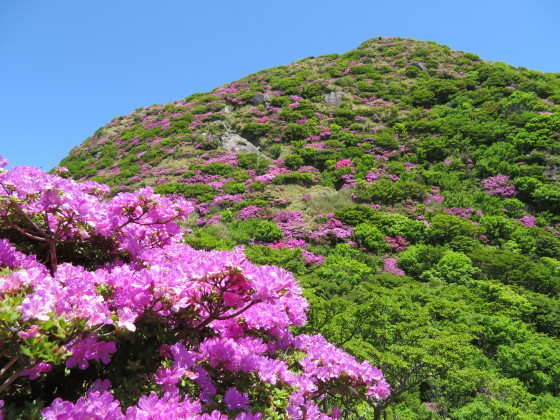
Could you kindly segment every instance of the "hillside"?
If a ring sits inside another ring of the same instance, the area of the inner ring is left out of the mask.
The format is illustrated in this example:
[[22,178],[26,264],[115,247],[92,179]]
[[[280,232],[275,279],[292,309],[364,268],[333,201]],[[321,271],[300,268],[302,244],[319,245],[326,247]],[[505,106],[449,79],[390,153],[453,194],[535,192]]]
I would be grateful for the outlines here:
[[303,333],[320,333],[360,359],[367,359],[384,371],[393,392],[372,415],[377,418],[384,409],[400,418],[507,419],[560,418],[560,186],[560,73],[550,74],[484,61],[474,54],[456,51],[435,43],[396,38],[376,38],[347,53],[305,58],[289,65],[264,70],[211,91],[163,105],[154,105],[114,119],[75,149],[61,163],[75,180],[94,180],[110,185],[115,193],[152,185],[158,193],[177,194],[191,199],[198,213],[187,222],[193,233],[185,240],[196,249],[228,249],[244,244],[247,257],[257,264],[277,265],[294,272],[312,303],[308,325],[297,330]]

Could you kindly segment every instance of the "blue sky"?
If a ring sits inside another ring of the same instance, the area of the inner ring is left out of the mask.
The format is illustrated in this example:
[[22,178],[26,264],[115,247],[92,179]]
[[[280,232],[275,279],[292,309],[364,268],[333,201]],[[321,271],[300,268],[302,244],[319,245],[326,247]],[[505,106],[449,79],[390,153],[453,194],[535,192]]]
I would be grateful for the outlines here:
[[284,0],[280,2],[245,0],[204,2],[184,0],[53,0],[1,0],[0,6],[0,153],[14,165],[33,165],[49,171],[74,147],[116,116],[126,114],[140,107],[177,100],[196,92],[207,91],[262,69],[290,63],[304,57],[347,52],[373,36],[395,36],[435,41],[455,49],[477,53],[484,59],[550,72],[560,72],[560,2],[556,0],[508,0],[472,0],[468,2],[425,0],[378,1]]

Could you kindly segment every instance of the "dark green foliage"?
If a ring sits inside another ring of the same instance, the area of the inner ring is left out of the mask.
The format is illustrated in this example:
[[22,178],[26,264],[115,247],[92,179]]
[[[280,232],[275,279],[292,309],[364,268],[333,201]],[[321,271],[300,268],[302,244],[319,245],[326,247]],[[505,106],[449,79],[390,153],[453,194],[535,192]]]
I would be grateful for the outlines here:
[[425,185],[410,181],[397,181],[395,182],[383,180],[363,188],[357,189],[355,193],[359,201],[370,203],[388,204],[392,205],[408,199],[413,200],[420,201],[424,198],[426,189]]
[[241,183],[233,182],[229,182],[225,183],[222,188],[225,194],[242,194],[246,191],[246,187],[242,184]]
[[241,130],[241,135],[250,141],[254,141],[267,134],[273,127],[271,124],[247,123],[249,124],[245,124]]
[[303,263],[302,250],[299,248],[282,248],[276,249],[266,246],[257,245],[255,246],[250,246],[245,248],[245,252],[248,258],[254,263],[260,265],[271,265],[281,267],[294,273],[295,274],[302,274],[306,271]]
[[211,201],[217,193],[215,189],[210,186],[203,184],[190,185],[179,183],[169,183],[165,184],[159,185],[154,188],[155,192],[161,194],[181,194],[188,198],[195,198],[202,202],[207,202]]
[[233,241],[223,236],[219,229],[214,226],[210,226],[196,230],[193,236],[185,236],[185,242],[196,249],[203,250],[231,250],[236,243]]
[[268,159],[267,159],[256,153],[238,153],[238,164],[239,168],[256,170],[258,174],[265,173],[268,168],[269,163]]
[[498,280],[506,284],[520,285],[537,292],[542,293],[558,293],[559,289],[559,285],[548,274],[547,270],[542,266],[535,263],[526,256],[507,251],[485,249],[469,253],[474,265],[481,269],[482,275],[489,279]]
[[229,226],[228,238],[240,244],[248,244],[253,240],[259,242],[268,243],[273,242],[283,237],[282,233],[275,223],[257,218],[254,218],[241,221],[234,221]]
[[207,174],[214,175],[220,175],[226,177],[228,177],[238,170],[236,167],[220,162],[213,162],[203,166],[199,169]]
[[311,174],[307,173],[303,173],[291,172],[293,173],[279,174],[273,179],[273,183],[278,185],[283,184],[294,184],[306,186],[309,186],[313,184],[313,178]]
[[301,140],[309,136],[311,132],[308,126],[305,124],[289,123],[285,128],[285,135],[287,139],[291,141],[296,140]]
[[300,155],[296,154],[290,154],[292,155],[288,155],[284,158],[286,163],[287,167],[291,169],[295,169],[303,165],[304,164],[304,160]]
[[379,220],[380,216],[378,211],[374,210],[373,208],[362,205],[354,205],[345,207],[335,213],[335,217],[341,221],[345,224],[351,226],[355,226],[361,223],[368,221],[372,221]]

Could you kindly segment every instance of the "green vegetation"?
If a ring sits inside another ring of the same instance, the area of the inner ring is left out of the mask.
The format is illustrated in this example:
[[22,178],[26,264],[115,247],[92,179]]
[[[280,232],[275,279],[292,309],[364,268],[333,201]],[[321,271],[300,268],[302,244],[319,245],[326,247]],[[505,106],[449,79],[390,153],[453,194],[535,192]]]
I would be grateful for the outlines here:
[[[376,38],[345,54],[303,59],[290,65],[265,70],[215,90],[161,107],[152,106],[115,120],[77,147],[61,162],[74,178],[96,179],[124,192],[140,185],[153,185],[157,193],[176,194],[192,199],[199,213],[185,226],[193,231],[184,240],[197,249],[229,249],[242,244],[253,263],[281,266],[295,273],[310,301],[309,324],[297,332],[321,333],[329,340],[381,368],[392,386],[393,395],[377,407],[363,407],[369,418],[434,419],[472,420],[517,419],[560,419],[560,73],[549,74],[481,60],[476,54],[455,51],[432,42]],[[237,153],[219,148],[221,135],[234,131],[260,148],[264,153]],[[257,94],[270,97],[257,104]],[[357,413],[344,413],[344,418],[357,418]]]

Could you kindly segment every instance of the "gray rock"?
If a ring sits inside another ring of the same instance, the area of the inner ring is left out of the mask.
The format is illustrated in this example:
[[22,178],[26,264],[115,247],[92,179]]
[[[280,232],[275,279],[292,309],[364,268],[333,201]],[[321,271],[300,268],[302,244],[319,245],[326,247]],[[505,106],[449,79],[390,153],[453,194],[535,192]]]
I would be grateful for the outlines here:
[[252,104],[255,106],[257,106],[261,104],[265,104],[265,106],[269,106],[267,105],[269,104],[271,99],[269,95],[260,93],[254,96],[252,100]]
[[343,92],[331,92],[324,95],[324,101],[334,106],[338,106],[342,102]]
[[261,154],[259,148],[254,145],[244,138],[235,133],[227,132],[220,137],[220,145],[226,150],[235,152],[240,153],[256,153]]
[[221,111],[222,113],[227,114],[231,113],[231,109],[227,106],[225,106]]
[[424,71],[427,71],[428,69],[427,65],[423,62],[418,62],[416,63],[419,68]]
[[546,167],[544,173],[549,180],[552,181],[556,182],[558,180],[560,172],[560,164],[551,164]]

